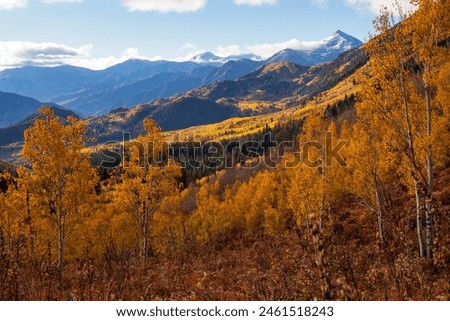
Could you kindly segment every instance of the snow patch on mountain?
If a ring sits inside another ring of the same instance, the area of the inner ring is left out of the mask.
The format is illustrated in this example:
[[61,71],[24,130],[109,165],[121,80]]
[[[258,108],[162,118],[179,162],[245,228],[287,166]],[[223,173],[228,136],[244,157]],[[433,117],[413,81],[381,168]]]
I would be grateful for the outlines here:
[[[317,41],[302,42],[294,39],[294,40],[274,45],[274,48],[282,49],[271,56],[266,59],[255,53],[250,52],[238,55],[234,55],[226,57],[222,57],[211,52],[206,52],[198,54],[191,58],[191,61],[200,64],[208,64],[219,65],[224,64],[230,61],[236,61],[246,59],[270,63],[284,61],[306,65],[312,65],[332,60],[342,53],[351,49],[358,47],[363,44],[361,41],[347,34],[340,30],[337,31],[323,40]],[[257,51],[256,49],[265,45],[252,46]]]

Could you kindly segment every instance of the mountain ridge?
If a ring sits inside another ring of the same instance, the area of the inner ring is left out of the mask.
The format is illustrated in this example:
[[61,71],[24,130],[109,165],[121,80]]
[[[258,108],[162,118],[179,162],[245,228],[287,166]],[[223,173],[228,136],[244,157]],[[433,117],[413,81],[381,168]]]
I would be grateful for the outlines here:
[[342,53],[349,50],[360,47],[363,43],[359,40],[339,30],[338,29],[335,33],[319,42],[313,48],[297,49],[285,48],[267,59],[266,62],[278,62],[285,61],[292,62],[297,64],[310,66],[330,61],[338,57]]
[[[183,94],[179,94],[166,98],[156,99],[148,103],[138,104],[131,109],[123,108],[116,109],[104,115],[94,116],[85,119],[88,131],[88,137],[96,137],[96,144],[101,144],[110,141],[122,141],[123,132],[129,132],[132,139],[143,132],[142,121],[150,116],[164,131],[179,130],[190,127],[220,123],[228,119],[262,115],[271,115],[276,112],[287,110],[293,107],[297,110],[314,100],[317,95],[336,86],[339,82],[349,77],[367,62],[367,57],[363,49],[359,48],[345,52],[333,61],[311,67],[302,66],[286,62],[278,62],[262,66],[256,70],[236,80],[228,80],[220,81],[210,85],[198,87]],[[23,138],[23,131],[28,127],[13,126],[0,131],[2,137],[12,136],[16,139],[6,141],[2,145],[21,142],[19,138]],[[4,158],[9,159],[10,152],[4,150]]]
[[[186,92],[200,86],[208,85],[223,80],[235,80],[257,69],[267,63],[284,61],[307,66],[332,60],[339,54],[350,48],[358,46],[363,43],[339,30],[327,38],[317,42],[307,50],[301,50],[289,49],[283,50],[266,60],[252,53],[230,56],[223,58],[218,56],[211,52],[207,52],[194,56],[191,60],[179,62],[162,60],[158,61],[153,61],[138,59],[131,59],[121,63],[102,70],[94,70],[66,65],[54,67],[36,67],[30,66],[0,71],[0,91],[12,92],[42,101],[48,101],[68,108],[83,116],[105,114],[114,109],[124,107],[129,108],[137,104]],[[150,79],[156,76],[161,80],[159,83]],[[141,88],[146,81],[148,88]]]
[[[116,112],[111,113],[86,119],[90,135],[97,137],[99,144],[111,140],[117,140],[121,141],[123,132],[128,132],[134,137],[142,133],[142,125],[143,119],[148,117],[153,118],[163,131],[177,130],[195,126],[216,123],[232,118],[268,114],[293,107],[300,107],[310,101],[317,95],[336,86],[339,82],[349,77],[367,62],[367,57],[362,49],[354,49],[342,54],[334,61],[311,67],[303,66],[285,62],[271,64],[260,67],[258,70],[236,80],[227,80],[194,89],[183,94],[179,94],[168,98],[158,99],[148,103],[138,105],[132,109],[120,109]],[[246,108],[243,102],[262,106],[254,109]]]
[[[19,122],[5,128],[0,128],[0,146],[5,146],[16,143],[21,143],[24,139],[24,134],[25,130],[32,126],[35,120],[40,117],[35,110],[35,112]],[[79,118],[79,116],[73,112],[69,110],[64,109],[55,105],[51,105],[48,107],[52,107],[54,114],[60,118],[60,119],[65,120],[70,116],[74,117]]]
[[0,128],[5,128],[13,125],[22,121],[27,118],[31,115],[35,113],[42,105],[45,105],[58,108],[63,109],[62,107],[52,103],[42,102],[37,100],[33,98],[20,95],[14,93],[4,92],[0,92]]
[[363,44],[360,40],[338,29],[334,33],[322,40],[313,42],[305,42],[300,44],[305,48],[285,48],[266,58],[260,56],[251,52],[223,57],[217,55],[210,51],[207,51],[193,56],[190,61],[202,64],[224,64],[230,61],[236,60],[247,59],[255,61],[260,61],[265,64],[273,62],[278,62],[285,61],[309,66],[335,59],[339,54],[345,51],[359,47]]

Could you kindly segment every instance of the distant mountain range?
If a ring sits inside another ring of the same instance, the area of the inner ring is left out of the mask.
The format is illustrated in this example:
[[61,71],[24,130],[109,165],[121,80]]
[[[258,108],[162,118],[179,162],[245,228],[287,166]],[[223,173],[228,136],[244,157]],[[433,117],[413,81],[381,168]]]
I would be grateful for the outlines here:
[[[186,96],[195,97],[216,101],[226,100],[228,104],[238,105],[242,101],[264,101],[277,102],[288,99],[293,100],[295,105],[309,100],[318,94],[329,89],[353,73],[358,68],[366,62],[367,58],[363,50],[358,48],[343,53],[333,60],[329,62],[308,67],[288,62],[275,62],[264,65],[253,72],[235,80],[229,80],[217,82],[209,85],[196,88],[182,95]],[[285,105],[289,105],[288,101],[284,101]]]
[[[110,141],[122,141],[123,132],[131,133],[131,138],[141,134],[143,130],[142,123],[145,118],[150,117],[154,119],[163,130],[167,131],[220,122],[230,118],[266,114],[292,107],[298,107],[309,101],[319,94],[334,87],[341,81],[352,75],[355,71],[366,63],[367,57],[363,49],[358,48],[343,53],[332,61],[309,67],[287,62],[277,62],[264,65],[236,80],[224,80],[190,90],[184,93],[165,98],[157,99],[147,103],[141,103],[130,109],[126,108],[119,108],[103,115],[91,116],[86,119],[89,137],[95,137],[97,143],[104,143]],[[17,152],[17,143],[23,142],[23,132],[31,125],[37,116],[33,114],[26,119],[6,128],[0,128],[0,147],[4,146],[3,158],[9,158],[12,150]],[[38,101],[12,94],[0,93],[0,102],[2,96],[19,102],[23,100],[32,102],[34,107],[26,111],[33,112],[42,104]],[[55,106],[55,113],[62,118],[75,114],[71,111]],[[255,63],[249,59],[236,62],[229,62],[224,65],[245,62],[249,64]],[[241,103],[256,104],[256,108]],[[8,150],[10,144],[15,144],[12,148]]]
[[275,62],[289,62],[306,66],[310,66],[325,62],[330,61],[336,58],[343,52],[363,45],[361,41],[347,34],[340,30],[339,30],[321,41],[311,43],[308,45],[304,45],[305,48],[301,49],[284,49],[267,59],[265,59],[255,54],[251,53],[233,56],[224,57],[220,57],[210,52],[201,53],[193,57],[190,61],[201,64],[213,64],[220,65],[232,61],[246,59],[263,62],[265,64]]
[[[153,118],[164,131],[174,130],[218,122],[231,118],[270,113],[285,108],[300,106],[322,92],[332,88],[351,75],[359,68],[367,62],[367,57],[363,49],[354,49],[342,54],[333,61],[314,66],[308,67],[286,62],[271,63],[263,66],[249,74],[236,80],[229,80],[217,82],[210,85],[199,87],[185,93],[139,105],[131,109],[122,108],[105,115],[90,117],[87,120],[89,135],[96,138],[98,142],[121,141],[123,132],[129,132],[133,138],[143,132],[142,124],[144,119],[148,117]],[[265,107],[250,109],[241,106],[240,102],[271,102]]]
[[[24,133],[26,129],[28,129],[39,116],[36,112],[43,104],[41,103],[37,106],[32,113],[24,119],[19,122],[5,128],[0,128],[0,146],[6,146],[15,143],[24,141]],[[65,109],[53,104],[45,104],[51,106],[56,116],[62,119],[66,120],[68,116],[80,117],[73,112]],[[26,97],[18,96],[17,100],[26,100],[31,99]],[[1,100],[5,93],[0,93],[0,100]]]
[[[333,60],[341,53],[361,45],[360,41],[338,30],[336,33],[306,49],[285,49],[266,60],[251,53],[242,55],[226,57],[219,57],[209,52],[198,55],[185,62],[130,60],[103,70],[97,71],[71,66],[47,67],[36,67],[30,66],[0,71],[0,91],[13,93],[33,98],[39,101],[47,101],[71,110],[83,116],[101,115],[121,107],[130,108],[142,103],[147,103],[159,98],[165,98],[186,92],[198,87],[208,85],[227,80],[232,81],[255,71],[259,68],[269,63],[280,62],[288,62],[305,66],[310,66]],[[14,123],[33,113],[34,105],[30,102],[30,108],[23,106],[17,109],[17,115],[12,115],[1,111],[0,127],[4,127]],[[15,106],[1,101],[0,109],[11,110]]]
[[96,71],[71,66],[47,67],[26,67],[0,71],[0,156],[9,160],[20,148],[24,131],[32,125],[37,116],[36,111],[42,105],[53,106],[56,115],[63,119],[70,115],[87,117],[88,136],[96,138],[98,143],[122,139],[123,132],[129,132],[132,138],[143,132],[142,121],[150,116],[166,131],[219,122],[231,118],[271,113],[285,108],[300,106],[322,92],[328,90],[353,73],[368,60],[363,50],[358,48],[361,42],[339,31],[307,50],[286,49],[265,60],[261,60],[255,55],[238,56],[221,58],[210,53],[205,53],[185,62],[130,60],[100,71]]
[[17,123],[23,120],[33,114],[43,105],[45,105],[57,108],[62,108],[56,104],[50,103],[44,103],[35,99],[27,97],[22,96],[17,94],[11,93],[0,92],[0,128],[4,127],[8,127]]

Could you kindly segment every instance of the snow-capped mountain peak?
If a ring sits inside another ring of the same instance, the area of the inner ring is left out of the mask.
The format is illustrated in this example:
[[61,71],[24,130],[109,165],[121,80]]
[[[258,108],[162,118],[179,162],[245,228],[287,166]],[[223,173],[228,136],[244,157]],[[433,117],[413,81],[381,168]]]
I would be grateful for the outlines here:
[[267,59],[266,60],[260,56],[254,53],[247,53],[239,55],[235,55],[226,57],[220,57],[211,52],[205,52],[192,57],[190,61],[201,64],[206,64],[221,65],[231,61],[236,61],[244,59],[269,63],[274,62],[290,62],[302,65],[313,65],[333,60],[340,54],[344,52],[362,45],[361,41],[351,36],[340,30],[338,30],[330,36],[320,41],[302,42],[298,42],[294,48],[287,48],[283,49]]
[[347,34],[340,30],[338,30],[330,36],[324,39],[323,42],[325,46],[331,49],[340,50],[349,50],[356,47],[358,47],[363,44],[362,43],[361,41]]
[[223,58],[217,56],[211,52],[208,52],[210,51],[199,54],[198,54],[191,58],[191,61],[197,63],[204,64],[219,63],[223,63]]
[[333,60],[342,53],[351,49],[356,48],[362,45],[362,42],[355,38],[339,30],[321,41],[308,43],[301,49],[285,49],[275,54],[266,61],[269,62],[278,62],[285,61],[303,65],[313,65]]

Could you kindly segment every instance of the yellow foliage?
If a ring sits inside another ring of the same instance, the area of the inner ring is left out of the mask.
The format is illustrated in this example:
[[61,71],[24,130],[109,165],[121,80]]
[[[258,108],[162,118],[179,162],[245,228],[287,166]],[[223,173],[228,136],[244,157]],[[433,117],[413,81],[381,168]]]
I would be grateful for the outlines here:
[[179,167],[171,163],[171,160],[165,165],[162,160],[164,148],[164,144],[162,140],[160,128],[150,118],[144,121],[146,134],[137,138],[133,144],[138,147],[128,148],[128,159],[124,159],[122,165],[122,173],[118,176],[119,182],[114,186],[113,197],[114,201],[111,205],[114,211],[119,211],[118,215],[113,217],[113,221],[123,223],[127,221],[126,225],[131,227],[137,234],[140,241],[140,249],[141,257],[144,263],[152,249],[150,247],[150,224],[152,216],[156,213],[169,195],[177,191],[178,187],[177,181],[181,173]]
[[95,187],[98,180],[96,172],[91,166],[87,155],[81,152],[85,144],[85,134],[86,130],[84,122],[69,116],[66,124],[57,118],[50,108],[43,107],[38,111],[42,118],[36,120],[32,126],[25,133],[25,141],[22,152],[24,159],[30,163],[32,171],[28,172],[24,169],[19,170],[19,179],[18,184],[20,193],[27,195],[27,202],[32,202],[33,221],[36,220],[37,228],[45,227],[48,222],[52,228],[46,234],[42,233],[58,250],[58,265],[61,272],[64,261],[66,246],[70,247],[72,241],[71,236],[84,221],[94,213],[96,198]]

